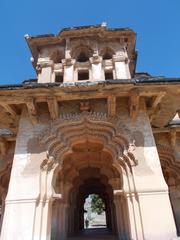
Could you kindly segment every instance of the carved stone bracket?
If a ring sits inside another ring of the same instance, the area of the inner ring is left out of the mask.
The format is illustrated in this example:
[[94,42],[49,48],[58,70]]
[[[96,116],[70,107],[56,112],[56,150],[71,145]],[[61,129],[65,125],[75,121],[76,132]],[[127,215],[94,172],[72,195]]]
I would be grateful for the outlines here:
[[131,91],[131,95],[129,101],[129,109],[130,117],[134,120],[137,118],[139,110],[139,103],[140,97],[138,92],[137,91],[133,91],[132,93]]
[[36,101],[32,98],[27,98],[26,101],[27,108],[28,110],[29,116],[33,124],[36,124],[38,121],[37,114],[37,110],[35,102]]
[[53,67],[54,64],[52,60],[48,59],[39,59],[37,65],[37,67],[41,69],[47,67]]
[[75,64],[76,60],[71,58],[66,58],[68,59],[62,59],[62,62],[63,66],[70,66]]
[[175,147],[176,143],[176,128],[171,128],[170,131],[170,142],[172,147]]
[[47,100],[48,107],[51,118],[53,120],[57,119],[59,116],[59,108],[57,100],[53,97],[48,97]]
[[118,55],[113,55],[113,62],[123,62],[127,61],[127,56],[123,53]]
[[166,92],[161,92],[163,93],[160,93],[156,96],[154,98],[152,102],[151,108],[148,110],[150,122],[152,122],[155,117],[157,112],[159,111],[160,107],[158,107],[162,99],[166,94]]
[[4,109],[10,116],[14,121],[17,121],[19,117],[15,109],[11,106],[5,103],[0,103],[0,104]]
[[93,54],[93,57],[90,58],[90,62],[93,64],[97,64],[102,62],[102,57],[97,54]]
[[55,161],[54,157],[49,155],[49,152],[47,152],[46,155],[46,159],[44,159],[40,167],[41,169],[45,171],[49,171],[53,169],[55,165]]
[[116,115],[116,97],[115,96],[111,96],[109,97],[108,98],[108,116],[113,117]]

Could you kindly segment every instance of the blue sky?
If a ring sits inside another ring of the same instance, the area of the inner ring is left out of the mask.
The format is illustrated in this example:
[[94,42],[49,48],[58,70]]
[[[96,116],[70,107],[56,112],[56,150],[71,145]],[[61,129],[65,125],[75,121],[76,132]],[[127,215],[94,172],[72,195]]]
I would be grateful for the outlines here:
[[153,75],[172,77],[180,77],[180,0],[110,0],[112,1],[104,0],[41,0],[1,0],[0,5],[0,50],[1,54],[0,69],[1,73],[0,78],[0,84],[8,84],[19,83],[26,79],[37,77],[30,61],[31,55],[24,39],[25,34],[33,35],[49,33],[58,33],[61,28],[75,26],[99,24],[104,21],[108,23],[108,27],[129,27],[137,32],[137,46],[138,54],[137,71],[146,71]]

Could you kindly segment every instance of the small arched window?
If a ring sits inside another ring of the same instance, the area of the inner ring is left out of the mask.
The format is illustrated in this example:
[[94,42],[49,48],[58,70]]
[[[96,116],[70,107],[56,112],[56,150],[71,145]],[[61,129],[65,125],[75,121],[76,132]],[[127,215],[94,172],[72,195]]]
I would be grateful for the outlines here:
[[88,54],[82,51],[82,53],[81,51],[77,57],[77,61],[80,62],[85,62],[89,61],[89,57]]
[[58,51],[54,51],[51,56],[51,61],[52,59],[54,63],[60,63],[63,58],[64,58],[63,53],[57,50]]
[[103,55],[103,59],[105,60],[108,59],[106,60],[111,59],[112,59],[112,54],[111,54],[108,52],[107,52]]
[[73,50],[71,54],[72,56],[72,58],[76,59],[76,61],[81,63],[84,62],[88,62],[90,57],[91,57],[93,53],[92,49],[88,46],[84,45],[80,45],[82,46],[77,47]]
[[103,60],[108,60],[112,59],[113,55],[114,55],[114,51],[110,48],[107,48],[103,49],[103,50],[101,54],[103,58]]

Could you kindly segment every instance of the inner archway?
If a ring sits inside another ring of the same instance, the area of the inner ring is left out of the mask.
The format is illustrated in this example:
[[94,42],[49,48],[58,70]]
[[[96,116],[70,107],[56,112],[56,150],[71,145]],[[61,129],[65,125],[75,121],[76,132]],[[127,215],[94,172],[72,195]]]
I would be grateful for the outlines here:
[[[117,168],[113,164],[113,159],[110,153],[105,150],[102,143],[91,139],[87,139],[74,144],[72,145],[72,151],[67,154],[64,159],[61,168],[57,174],[55,183],[54,184],[55,193],[60,193],[63,197],[58,201],[54,201],[53,208],[52,223],[52,233],[53,239],[58,239],[58,236],[63,236],[65,239],[76,235],[84,230],[84,207],[85,199],[91,194],[98,194],[104,202],[106,207],[106,224],[108,231],[113,235],[117,235],[117,225],[116,209],[114,199],[114,192],[122,189],[123,182],[121,174]],[[56,214],[58,210],[60,214]]]

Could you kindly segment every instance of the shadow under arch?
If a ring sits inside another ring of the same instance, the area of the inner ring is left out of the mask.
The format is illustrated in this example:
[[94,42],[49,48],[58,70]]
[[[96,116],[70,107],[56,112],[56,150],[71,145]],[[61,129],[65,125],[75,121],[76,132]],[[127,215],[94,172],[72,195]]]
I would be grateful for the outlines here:
[[[53,213],[52,222],[52,231],[54,239],[58,239],[57,236],[61,235],[65,240],[69,232],[74,233],[76,232],[73,227],[69,231],[67,226],[74,225],[67,222],[72,219],[75,214],[71,208],[70,203],[77,202],[78,196],[82,203],[84,196],[92,192],[95,187],[92,182],[96,182],[96,186],[104,186],[104,190],[96,193],[106,196],[107,201],[110,206],[108,210],[108,222],[110,229],[117,233],[119,238],[130,239],[130,234],[129,223],[126,199],[123,194],[124,190],[124,182],[126,182],[126,191],[131,192],[129,180],[124,178],[132,178],[128,175],[131,171],[131,167],[137,164],[133,155],[130,150],[128,141],[124,137],[117,133],[115,125],[108,121],[106,117],[95,113],[82,113],[84,114],[70,116],[66,118],[62,118],[52,124],[52,127],[48,128],[46,132],[41,136],[40,140],[47,150],[50,156],[52,156],[55,166],[53,170],[52,178],[50,183],[53,187],[56,194],[60,197],[54,201],[52,209]],[[76,230],[81,230],[82,222],[79,221],[80,228]],[[113,218],[117,220],[112,224]],[[88,189],[86,182],[90,184]],[[73,196],[73,190],[76,193]],[[69,210],[71,213],[69,216]]]
[[62,59],[66,58],[65,57],[65,53],[62,51],[57,50],[53,51],[53,52],[50,57],[51,60],[56,64],[57,63],[61,63]]
[[113,55],[115,55],[115,51],[110,47],[105,47],[100,51],[100,55],[103,57],[103,60],[108,60],[113,58]]
[[83,44],[81,44],[76,46],[72,49],[71,54],[72,58],[77,60],[77,62],[85,62],[89,61],[89,58],[93,56],[93,50],[90,46]]

